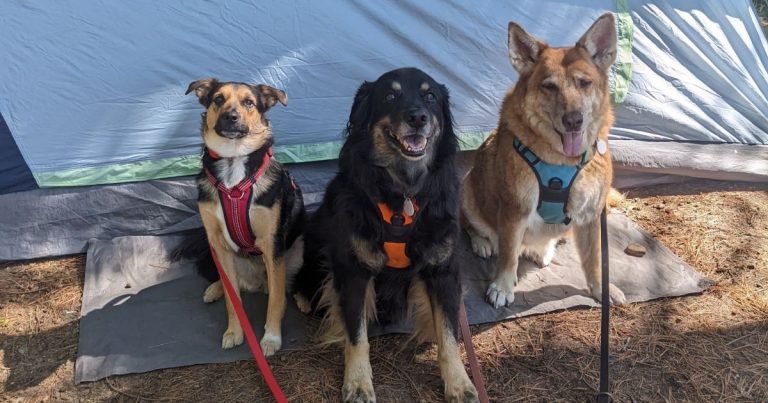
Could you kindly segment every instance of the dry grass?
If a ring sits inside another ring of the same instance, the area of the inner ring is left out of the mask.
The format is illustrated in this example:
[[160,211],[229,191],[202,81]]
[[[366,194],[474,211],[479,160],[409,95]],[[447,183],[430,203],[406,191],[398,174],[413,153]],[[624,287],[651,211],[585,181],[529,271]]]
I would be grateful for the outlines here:
[[[612,385],[617,401],[767,401],[768,393],[768,186],[700,182],[630,191],[618,207],[717,284],[703,295],[662,300],[612,309]],[[157,401],[270,401],[254,363],[248,362],[192,366],[118,377],[77,386],[72,382],[78,335],[78,316],[84,260],[83,256],[4,265],[0,268],[0,400]],[[532,401],[588,401],[594,393],[598,380],[599,340],[599,309],[567,311],[473,328],[474,341],[492,400],[501,402]],[[405,336],[388,336],[372,340],[371,352],[377,393],[380,401],[442,401],[442,388],[435,361],[436,349],[430,345],[399,350]],[[292,402],[338,401],[343,365],[337,349],[308,348],[283,354],[271,361],[277,377]]]

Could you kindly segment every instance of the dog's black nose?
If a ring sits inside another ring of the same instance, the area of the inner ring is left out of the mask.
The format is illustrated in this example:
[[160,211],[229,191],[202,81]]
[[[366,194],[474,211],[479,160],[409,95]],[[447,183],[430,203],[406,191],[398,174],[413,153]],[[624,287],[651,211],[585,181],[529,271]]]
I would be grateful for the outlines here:
[[567,112],[562,118],[562,122],[564,126],[567,131],[576,131],[580,130],[583,123],[583,116],[581,112],[576,111],[572,112]]
[[426,125],[427,121],[427,116],[426,112],[422,109],[416,109],[410,110],[407,114],[407,123],[412,127],[417,129],[421,128]]
[[225,112],[222,116],[223,119],[227,122],[233,123],[238,121],[239,119],[239,114],[235,111],[228,111],[230,112]]

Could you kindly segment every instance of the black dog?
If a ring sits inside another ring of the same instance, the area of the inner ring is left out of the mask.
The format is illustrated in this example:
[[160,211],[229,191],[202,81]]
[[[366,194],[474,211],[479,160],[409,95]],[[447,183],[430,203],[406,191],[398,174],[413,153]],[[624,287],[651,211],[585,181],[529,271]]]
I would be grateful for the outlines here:
[[386,73],[374,82],[364,82],[357,91],[347,127],[347,137],[340,155],[339,172],[328,186],[323,202],[310,221],[305,236],[304,265],[297,276],[295,286],[297,303],[302,310],[326,309],[325,328],[328,340],[344,342],[345,370],[342,394],[344,402],[375,402],[368,351],[367,326],[370,321],[388,322],[405,313],[406,306],[422,339],[434,336],[438,344],[439,365],[445,385],[446,399],[450,401],[476,401],[477,393],[461,362],[458,346],[458,314],[461,298],[459,271],[454,258],[454,248],[459,238],[458,179],[453,159],[458,148],[453,129],[447,89],[419,69],[405,68]]

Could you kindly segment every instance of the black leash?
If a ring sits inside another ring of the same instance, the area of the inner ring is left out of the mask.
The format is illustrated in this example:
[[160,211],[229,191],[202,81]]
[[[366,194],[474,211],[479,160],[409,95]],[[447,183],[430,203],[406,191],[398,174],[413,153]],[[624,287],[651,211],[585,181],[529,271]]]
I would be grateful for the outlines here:
[[607,226],[607,207],[603,209],[600,217],[601,233],[601,264],[602,280],[601,335],[600,372],[600,379],[599,392],[595,397],[596,403],[608,403],[613,401],[613,397],[610,393],[609,376],[609,324],[610,310],[609,281],[609,252]]

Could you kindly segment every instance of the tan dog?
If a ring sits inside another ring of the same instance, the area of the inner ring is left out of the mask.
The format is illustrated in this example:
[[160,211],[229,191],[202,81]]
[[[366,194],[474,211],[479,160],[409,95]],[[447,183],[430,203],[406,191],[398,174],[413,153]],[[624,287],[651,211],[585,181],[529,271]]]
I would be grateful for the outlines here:
[[[605,205],[612,178],[611,158],[607,148],[607,136],[613,120],[608,84],[608,72],[616,56],[616,32],[613,14],[607,13],[596,20],[574,47],[553,48],[529,34],[519,25],[510,22],[508,29],[509,57],[520,78],[503,102],[498,127],[478,150],[474,165],[464,179],[462,198],[462,224],[470,235],[474,252],[483,258],[499,254],[496,278],[487,288],[487,300],[495,307],[512,304],[517,281],[518,256],[525,255],[542,267],[551,263],[558,240],[572,228],[591,295],[600,301],[601,296],[599,215]],[[623,291],[610,284],[610,296],[613,303],[625,303]],[[573,171],[575,175],[561,175],[540,185],[540,178],[547,177],[546,169],[556,172]],[[550,199],[559,197],[565,202],[554,208]],[[560,213],[563,219],[546,219],[548,213]]]
[[[224,271],[232,283],[239,299],[241,290],[253,291],[264,290],[269,294],[264,335],[260,343],[265,357],[274,354],[281,346],[281,324],[286,305],[286,277],[291,270],[300,267],[303,250],[302,234],[305,214],[301,192],[286,169],[272,156],[271,148],[273,140],[270,122],[264,114],[277,103],[287,105],[287,97],[283,91],[264,85],[251,85],[246,83],[224,82],[209,78],[190,83],[187,93],[194,92],[206,110],[202,118],[201,133],[205,146],[202,162],[204,168],[197,179],[198,191],[198,206],[207,237],[192,238],[193,245],[202,239],[203,254],[198,253],[198,267],[202,273],[213,271],[213,276],[205,275],[212,280],[218,278],[207,244],[214,249]],[[225,296],[228,319],[228,326],[222,337],[222,348],[231,348],[243,342],[243,331],[228,295],[223,290],[221,280],[216,280],[206,289],[203,300],[208,303]],[[192,249],[202,249],[199,244]]]

